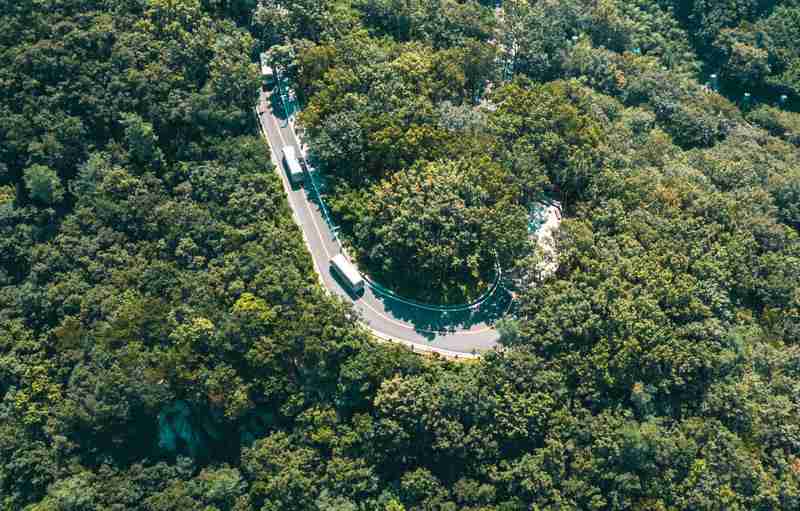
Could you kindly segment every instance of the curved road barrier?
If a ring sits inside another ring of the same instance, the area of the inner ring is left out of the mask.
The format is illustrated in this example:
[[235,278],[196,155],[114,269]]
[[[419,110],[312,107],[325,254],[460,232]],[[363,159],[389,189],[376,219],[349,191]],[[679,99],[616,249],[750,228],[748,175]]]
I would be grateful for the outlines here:
[[469,304],[449,305],[441,305],[429,304],[403,297],[373,281],[368,275],[362,273],[362,276],[370,287],[378,293],[406,304],[410,306],[422,308],[427,310],[441,312],[474,310],[493,296],[495,292],[499,289],[502,276],[502,272],[497,266],[496,271],[496,277],[488,291]]

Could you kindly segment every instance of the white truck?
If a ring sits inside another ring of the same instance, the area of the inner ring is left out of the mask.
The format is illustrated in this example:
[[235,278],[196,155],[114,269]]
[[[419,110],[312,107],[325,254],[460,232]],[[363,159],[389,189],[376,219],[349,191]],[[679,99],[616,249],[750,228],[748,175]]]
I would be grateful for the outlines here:
[[330,261],[332,269],[338,274],[347,286],[349,291],[354,294],[360,293],[364,288],[364,280],[353,264],[346,259],[343,254],[336,254]]
[[292,184],[300,184],[303,180],[303,171],[296,154],[295,148],[292,146],[287,146],[283,148],[283,158],[289,175],[289,179]]

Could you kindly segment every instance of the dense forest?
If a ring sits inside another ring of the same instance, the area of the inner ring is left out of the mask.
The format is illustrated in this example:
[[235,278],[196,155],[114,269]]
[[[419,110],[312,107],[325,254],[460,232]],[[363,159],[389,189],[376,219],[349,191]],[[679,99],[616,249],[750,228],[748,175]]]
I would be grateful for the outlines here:
[[[787,0],[505,0],[497,11],[493,0],[0,0],[0,511],[170,510],[448,511],[607,510],[800,510],[800,84],[800,1]],[[459,301],[486,282],[496,260],[506,271],[517,300],[499,325],[503,348],[469,364],[418,356],[402,348],[374,342],[347,305],[322,290],[252,112],[259,88],[257,57],[264,50],[287,77],[304,107],[297,120],[331,183],[330,206],[361,263],[399,289],[410,266],[435,298]],[[544,277],[527,231],[526,209],[543,195],[560,200],[565,215],[557,238],[558,272]]]

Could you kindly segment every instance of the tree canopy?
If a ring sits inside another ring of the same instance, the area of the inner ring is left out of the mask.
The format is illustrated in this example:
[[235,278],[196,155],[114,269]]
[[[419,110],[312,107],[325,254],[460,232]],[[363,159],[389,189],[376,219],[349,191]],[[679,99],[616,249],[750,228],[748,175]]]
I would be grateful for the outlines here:
[[[379,279],[402,291],[407,291],[407,283],[391,281],[394,276],[414,274],[413,281],[426,282],[430,289],[441,288],[449,275],[469,275],[468,285],[485,288],[496,276],[496,265],[508,265],[525,251],[527,235],[527,212],[516,204],[515,189],[506,179],[501,167],[484,157],[450,161],[432,162],[414,167],[374,186],[370,191],[363,216],[354,228],[360,247],[364,247],[363,257],[371,267],[378,267],[385,279]],[[452,297],[444,297],[462,304],[470,290],[464,290]],[[441,301],[442,297],[434,296],[434,300]]]
[[[491,0],[260,0],[0,1],[0,435],[0,510],[77,510],[519,511],[528,510],[791,510],[800,508],[800,152],[798,5],[797,1],[505,0],[499,12]],[[265,50],[284,74],[304,105],[298,121],[330,185],[327,201],[364,268],[417,295],[457,302],[483,289],[496,261],[512,277],[503,283],[517,296],[499,327],[502,347],[469,364],[418,356],[399,346],[375,343],[350,306],[322,290],[253,116],[258,84],[256,57]],[[556,237],[556,273],[536,272],[541,256],[529,240],[526,212],[542,196],[561,200],[564,218]]]

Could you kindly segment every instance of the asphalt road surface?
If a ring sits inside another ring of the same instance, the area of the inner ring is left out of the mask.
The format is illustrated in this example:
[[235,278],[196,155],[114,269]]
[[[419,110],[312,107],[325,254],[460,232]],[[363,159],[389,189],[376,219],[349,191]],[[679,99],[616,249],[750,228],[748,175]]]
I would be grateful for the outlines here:
[[282,160],[282,147],[293,145],[300,156],[300,144],[290,123],[284,118],[279,99],[277,105],[268,94],[262,91],[257,110],[262,132],[270,147],[273,161],[280,176],[295,220],[301,229],[321,282],[329,291],[352,303],[364,324],[378,337],[384,340],[406,344],[416,350],[438,352],[446,356],[471,357],[496,347],[500,334],[486,322],[501,317],[509,302],[495,301],[474,311],[451,312],[438,312],[412,306],[376,293],[368,285],[362,296],[351,296],[333,275],[330,266],[330,258],[342,251],[317,205],[313,190],[290,185],[287,172]]

